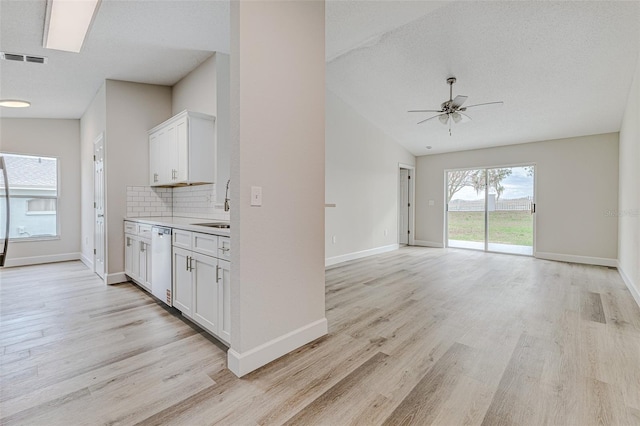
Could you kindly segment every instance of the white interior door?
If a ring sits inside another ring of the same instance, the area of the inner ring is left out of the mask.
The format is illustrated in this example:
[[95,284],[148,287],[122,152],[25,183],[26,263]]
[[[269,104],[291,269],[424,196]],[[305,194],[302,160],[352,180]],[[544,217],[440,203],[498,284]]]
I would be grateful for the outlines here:
[[95,273],[103,279],[105,274],[105,188],[104,165],[104,139],[103,134],[100,134],[94,144],[94,221],[94,265]]
[[400,169],[400,186],[399,190],[400,194],[399,209],[399,244],[409,244],[410,216],[410,189],[409,169]]

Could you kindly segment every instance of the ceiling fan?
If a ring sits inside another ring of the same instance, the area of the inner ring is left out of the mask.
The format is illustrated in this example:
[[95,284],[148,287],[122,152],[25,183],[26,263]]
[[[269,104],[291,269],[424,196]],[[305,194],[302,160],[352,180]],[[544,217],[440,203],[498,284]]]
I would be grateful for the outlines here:
[[439,110],[411,110],[407,112],[426,112],[439,113],[436,115],[428,118],[417,123],[417,124],[421,124],[437,117],[442,124],[449,125],[449,133],[451,137],[451,123],[469,122],[471,119],[465,112],[470,108],[495,105],[495,106],[504,105],[502,101],[484,103],[472,105],[464,107],[462,106],[467,99],[467,96],[457,95],[455,99],[452,96],[452,87],[456,80],[455,76],[447,79],[447,83],[450,87],[450,99],[442,103]]

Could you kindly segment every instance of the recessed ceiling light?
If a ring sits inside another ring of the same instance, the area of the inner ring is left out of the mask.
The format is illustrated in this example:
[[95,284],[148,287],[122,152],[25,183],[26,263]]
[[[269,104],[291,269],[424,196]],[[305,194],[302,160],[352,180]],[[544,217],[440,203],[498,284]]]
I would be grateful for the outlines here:
[[426,146],[426,149],[430,149],[428,150],[432,149],[432,146]]
[[43,39],[43,47],[53,49],[79,53],[83,45],[84,41],[100,3],[100,0],[76,0],[72,1],[64,0],[47,0],[45,24]]
[[4,107],[17,108],[21,108],[28,107],[32,104],[31,103],[27,101],[22,100],[4,99],[6,100],[0,100],[0,106]]

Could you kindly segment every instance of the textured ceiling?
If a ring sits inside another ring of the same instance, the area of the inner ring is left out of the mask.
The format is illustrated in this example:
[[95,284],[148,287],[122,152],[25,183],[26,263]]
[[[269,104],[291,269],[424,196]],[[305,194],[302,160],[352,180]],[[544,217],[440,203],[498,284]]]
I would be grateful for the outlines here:
[[[414,154],[419,155],[618,131],[631,84],[640,46],[640,2],[463,2],[455,1],[427,10],[414,5],[414,20],[372,39],[372,29],[362,31],[362,37],[351,35],[352,48],[331,43],[330,22],[327,23],[327,49],[332,48],[334,59],[327,63],[327,87]],[[453,136],[437,119],[420,125],[415,123],[432,115],[406,112],[412,109],[435,109],[450,96],[446,80],[450,75],[458,78],[453,94],[468,95],[467,105],[504,100],[504,107],[468,110],[473,121],[452,126]],[[341,14],[341,25],[346,26],[352,21],[359,25],[362,12],[356,8],[353,16]]]
[[356,48],[376,42],[378,37],[418,18],[449,3],[451,1],[404,1],[400,0],[388,1],[368,1],[336,0],[326,2],[326,55],[328,62]]
[[3,108],[0,114],[4,117],[80,118],[106,78],[165,85],[173,85],[215,51],[229,52],[229,3],[225,1],[154,1],[134,0],[128,1],[102,0],[98,13],[80,54],[44,49],[42,43],[46,1],[42,0],[0,0],[0,50],[10,53],[19,53],[48,57],[46,65],[0,61],[0,98],[16,98],[30,100],[33,107],[15,110]]
[[[326,1],[326,25],[327,87],[410,151],[417,155],[618,131],[640,47],[640,2],[549,2],[527,1],[512,2],[414,1]],[[45,0],[0,0],[0,50],[12,53],[25,53],[49,57],[46,65],[0,61],[0,98],[20,98],[32,101],[32,108],[12,110],[1,108],[1,117],[80,118],[105,78],[168,85],[173,85],[215,51],[229,52],[229,2],[205,0],[103,0],[81,54],[42,49]],[[430,114],[409,114],[408,109],[436,109],[448,96],[446,77],[458,77],[453,93],[470,96],[466,104],[503,100],[504,107],[468,111],[473,121],[453,126],[453,136],[437,120],[415,125]]]

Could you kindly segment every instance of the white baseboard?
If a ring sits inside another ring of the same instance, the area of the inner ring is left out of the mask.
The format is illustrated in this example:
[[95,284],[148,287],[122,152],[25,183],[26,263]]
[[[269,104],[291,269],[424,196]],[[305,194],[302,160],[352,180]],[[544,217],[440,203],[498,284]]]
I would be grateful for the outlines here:
[[414,243],[415,246],[429,247],[436,248],[444,248],[444,244],[442,243],[435,242],[422,240],[415,240]]
[[239,353],[231,347],[228,352],[228,367],[236,376],[241,377],[314,340],[327,334],[328,332],[328,324],[326,318],[322,319],[309,324],[270,341],[246,352]]
[[105,277],[105,283],[108,285],[120,283],[128,281],[128,279],[125,273],[123,272],[117,272],[119,273],[106,274]]
[[390,245],[365,250],[346,254],[328,258],[325,259],[325,267],[348,261],[362,258],[391,251],[399,249],[399,244],[392,244]]
[[83,254],[82,253],[80,259],[89,269],[93,270],[94,265],[93,264],[93,260],[88,258],[88,257]]
[[623,280],[639,307],[640,307],[640,291],[636,285],[632,281],[630,277],[623,270],[618,262],[617,268],[619,273]]
[[77,260],[81,259],[81,253],[66,253],[64,254],[48,255],[27,257],[17,258],[13,258],[7,259],[5,263],[5,267],[25,266],[59,262]]
[[542,259],[575,263],[595,265],[600,266],[617,267],[617,259],[604,258],[561,254],[556,253],[540,252],[537,251],[534,253],[534,257]]

